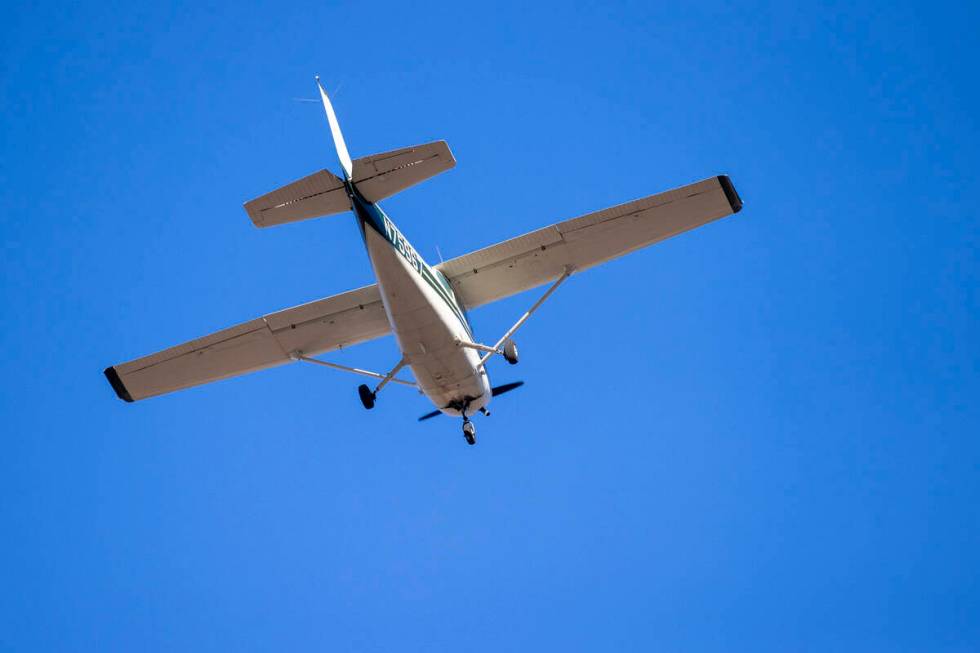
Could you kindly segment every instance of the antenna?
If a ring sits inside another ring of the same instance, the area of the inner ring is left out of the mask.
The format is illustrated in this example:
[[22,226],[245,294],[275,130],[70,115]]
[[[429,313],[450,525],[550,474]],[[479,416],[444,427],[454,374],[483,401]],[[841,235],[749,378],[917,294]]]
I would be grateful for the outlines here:
[[444,262],[443,257],[443,256],[439,247],[437,243],[436,247],[437,253],[439,258],[440,264]]

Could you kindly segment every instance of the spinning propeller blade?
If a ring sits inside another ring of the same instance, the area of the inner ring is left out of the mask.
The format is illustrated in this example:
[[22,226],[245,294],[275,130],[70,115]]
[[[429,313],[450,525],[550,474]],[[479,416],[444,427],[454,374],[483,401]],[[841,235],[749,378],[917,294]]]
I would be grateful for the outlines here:
[[[518,381],[505,384],[492,388],[491,395],[493,397],[503,394],[524,385],[524,381]],[[441,410],[435,410],[420,417],[417,421],[423,421],[441,415]]]
[[516,382],[508,383],[492,388],[491,392],[492,398],[497,396],[505,393],[522,386],[525,383],[522,381],[518,381]]

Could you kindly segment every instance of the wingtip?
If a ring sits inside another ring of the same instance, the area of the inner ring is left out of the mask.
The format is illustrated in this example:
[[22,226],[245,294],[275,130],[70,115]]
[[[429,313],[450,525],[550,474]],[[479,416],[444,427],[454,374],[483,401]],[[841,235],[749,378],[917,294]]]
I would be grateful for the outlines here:
[[128,403],[132,403],[134,401],[118,374],[116,370],[112,365],[104,370],[104,374],[118,397]]
[[742,209],[743,204],[728,175],[719,175],[718,180],[728,200],[732,210],[732,214],[737,213]]

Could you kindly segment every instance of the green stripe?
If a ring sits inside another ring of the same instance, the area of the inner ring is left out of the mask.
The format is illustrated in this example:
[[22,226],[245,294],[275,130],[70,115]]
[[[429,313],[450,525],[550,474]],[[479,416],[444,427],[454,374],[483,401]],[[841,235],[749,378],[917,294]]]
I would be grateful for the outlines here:
[[417,271],[420,275],[436,292],[440,296],[460,322],[471,340],[473,339],[472,330],[451,290],[447,290],[438,280],[430,267],[421,257],[379,205],[370,203],[362,199],[355,192],[355,197],[360,200],[354,202],[355,212],[361,219],[362,223],[367,223],[380,235],[387,241],[397,254],[408,260],[407,256],[398,249],[397,242],[390,237],[384,223],[385,218],[413,251],[419,263]]
[[450,308],[466,330],[471,340],[472,338],[472,332],[454,297],[450,296],[442,285],[437,280],[429,267],[423,261],[422,272],[422,278],[434,289]]

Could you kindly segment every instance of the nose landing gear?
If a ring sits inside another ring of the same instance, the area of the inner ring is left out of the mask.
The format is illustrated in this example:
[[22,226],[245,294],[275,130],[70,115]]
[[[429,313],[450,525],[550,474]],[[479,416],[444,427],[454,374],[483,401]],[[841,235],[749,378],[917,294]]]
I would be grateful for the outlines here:
[[476,441],[476,429],[474,424],[464,415],[464,420],[462,429],[464,437],[469,445],[475,445]]

